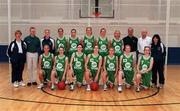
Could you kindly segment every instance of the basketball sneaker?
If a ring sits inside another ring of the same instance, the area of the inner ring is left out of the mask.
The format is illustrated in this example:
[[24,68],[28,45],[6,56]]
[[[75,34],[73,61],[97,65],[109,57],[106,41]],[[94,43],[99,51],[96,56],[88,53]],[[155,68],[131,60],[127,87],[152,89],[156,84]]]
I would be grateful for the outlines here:
[[122,85],[118,85],[118,92],[122,92]]
[[140,92],[140,86],[137,86],[136,88],[136,92]]
[[23,83],[23,81],[20,81],[19,84],[21,86],[25,86],[27,84]]
[[19,85],[17,81],[16,80],[13,84],[14,87],[17,88],[19,87]]
[[41,82],[37,88],[40,89],[44,87],[44,84],[42,83]]
[[87,91],[91,91],[90,85],[88,84],[86,89]]
[[159,88],[161,89],[165,86],[163,84],[159,84]]
[[53,83],[51,86],[51,90],[54,90],[55,89],[55,85]]
[[70,86],[70,91],[73,91],[74,89],[74,85],[72,83]]
[[105,84],[103,88],[104,91],[108,90],[107,89],[107,85]]

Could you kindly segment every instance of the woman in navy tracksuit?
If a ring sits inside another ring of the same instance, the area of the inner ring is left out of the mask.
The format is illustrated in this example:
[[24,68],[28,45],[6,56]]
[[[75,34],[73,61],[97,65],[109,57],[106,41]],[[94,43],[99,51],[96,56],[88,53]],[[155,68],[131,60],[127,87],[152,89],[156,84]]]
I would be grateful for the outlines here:
[[12,82],[14,87],[22,86],[26,86],[25,85],[23,82],[22,73],[23,75],[24,66],[26,59],[26,55],[27,47],[25,42],[21,40],[21,38],[22,34],[20,30],[16,30],[15,35],[15,40],[11,42],[7,50],[7,54],[10,59],[12,70],[12,78],[11,82]]
[[164,66],[165,62],[166,50],[164,45],[161,41],[161,39],[159,35],[157,34],[155,34],[152,39],[151,50],[151,55],[154,59],[154,62],[152,70],[152,80],[153,86],[157,86],[157,75],[159,75],[159,87],[162,88],[165,82],[164,73]]

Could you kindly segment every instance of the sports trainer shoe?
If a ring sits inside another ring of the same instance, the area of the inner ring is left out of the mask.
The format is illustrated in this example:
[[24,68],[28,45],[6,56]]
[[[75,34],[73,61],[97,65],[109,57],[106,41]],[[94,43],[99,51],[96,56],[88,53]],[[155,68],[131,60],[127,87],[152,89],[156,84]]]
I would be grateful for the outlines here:
[[51,86],[51,90],[54,90],[55,89],[55,85],[53,83]]
[[122,92],[122,85],[118,85],[118,92]]
[[103,88],[104,91],[108,90],[107,89],[107,85],[105,84]]
[[25,82],[24,84],[22,80],[21,82],[20,80],[19,85],[24,87],[26,85]]
[[164,84],[159,84],[159,88],[162,89],[164,86]]
[[74,85],[72,83],[70,86],[70,91],[73,91],[74,89]]
[[140,86],[137,86],[136,88],[136,92],[140,92]]
[[41,82],[37,88],[40,89],[44,87],[44,84],[42,83]]
[[13,84],[14,87],[17,88],[19,87],[19,84],[16,80]]
[[87,91],[91,91],[90,85],[88,84],[86,89]]

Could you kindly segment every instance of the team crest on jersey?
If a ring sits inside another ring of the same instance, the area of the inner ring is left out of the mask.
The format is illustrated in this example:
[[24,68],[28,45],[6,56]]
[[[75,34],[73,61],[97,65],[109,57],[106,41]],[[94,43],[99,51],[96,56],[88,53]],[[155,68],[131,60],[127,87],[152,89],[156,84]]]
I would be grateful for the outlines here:
[[76,43],[72,43],[71,46],[74,50],[77,46],[77,44]]
[[45,61],[44,63],[44,67],[47,68],[51,67],[50,66],[50,62],[49,61]]
[[75,65],[78,67],[81,67],[81,62],[79,61],[77,61]]
[[102,45],[101,48],[102,50],[106,50],[106,45]]
[[115,50],[118,51],[120,50],[120,46],[115,46]]
[[58,47],[61,48],[59,47],[64,47],[64,46],[61,42]]
[[63,68],[63,65],[61,63],[57,63],[57,66],[55,66],[59,69]]
[[96,62],[92,62],[92,68],[97,68],[97,63]]
[[131,63],[128,62],[126,63],[125,64],[124,70],[132,70]]
[[114,63],[110,63],[108,66],[109,68],[114,69],[115,67]]
[[142,65],[142,70],[147,70],[148,66],[145,64]]
[[90,48],[92,47],[92,43],[91,42],[87,42],[87,47]]

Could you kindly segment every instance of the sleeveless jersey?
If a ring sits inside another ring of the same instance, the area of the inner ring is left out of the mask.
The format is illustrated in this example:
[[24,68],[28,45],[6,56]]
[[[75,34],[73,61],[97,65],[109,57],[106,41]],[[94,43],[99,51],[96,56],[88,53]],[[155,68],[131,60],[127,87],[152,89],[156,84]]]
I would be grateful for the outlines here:
[[41,68],[44,69],[52,69],[53,65],[53,54],[49,53],[48,56],[45,56],[45,54],[42,54],[41,57],[42,63],[41,64]]
[[151,61],[151,57],[149,56],[147,59],[143,56],[141,56],[140,63],[140,70],[144,70],[144,71],[148,69],[150,65]]
[[56,61],[55,66],[57,71],[64,72],[65,68],[66,58],[66,56],[61,57],[61,55],[60,57],[59,55],[55,57]]
[[113,37],[112,44],[113,49],[114,47],[115,55],[119,57],[120,57],[122,53],[122,47],[123,43],[122,45],[122,40],[117,40],[114,38]]
[[82,70],[83,72],[84,68],[85,60],[84,62],[85,54],[83,53],[82,52],[79,56],[77,52],[75,52],[74,54],[73,52],[74,58],[73,65],[73,69],[78,70]]
[[67,44],[66,46],[66,39],[64,35],[63,38],[57,38],[56,41],[56,53],[58,54],[60,46],[61,47],[65,48],[64,49],[64,52],[66,52],[67,46],[66,48]]
[[123,71],[133,71],[133,56],[131,53],[128,58],[124,53],[122,56],[122,67]]
[[94,45],[94,36],[89,37],[88,38],[86,34],[84,37],[84,52],[85,54],[89,54],[93,53]]
[[106,57],[106,62],[105,66],[107,71],[113,72],[116,71],[116,64],[117,60],[116,62],[116,56],[113,56],[112,59],[109,55],[107,56]]
[[77,45],[79,44],[79,40],[77,36],[75,39],[70,37],[69,40],[70,47],[69,52],[72,53],[77,51]]
[[108,39],[107,38],[103,39],[100,37],[99,36],[98,40],[99,54],[103,57],[107,55],[108,55]]
[[91,71],[94,70],[92,71],[97,71],[98,70],[99,62],[101,58],[101,56],[99,55],[95,56],[94,54],[90,54],[89,57],[89,59],[88,66]]

